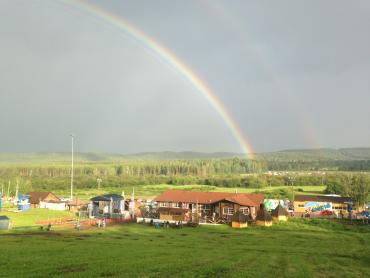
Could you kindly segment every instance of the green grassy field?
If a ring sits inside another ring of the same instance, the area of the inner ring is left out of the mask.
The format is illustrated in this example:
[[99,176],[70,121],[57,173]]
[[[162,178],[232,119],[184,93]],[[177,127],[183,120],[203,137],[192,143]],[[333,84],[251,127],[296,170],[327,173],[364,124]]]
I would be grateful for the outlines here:
[[74,217],[73,213],[66,211],[57,211],[45,209],[31,209],[27,211],[21,212],[14,212],[13,209],[3,209],[0,213],[2,215],[8,216],[11,220],[12,226],[14,228],[20,228],[24,227],[35,226],[36,221],[41,220],[45,220],[59,218]]
[[[229,192],[250,193],[260,192],[261,193],[266,193],[280,190],[285,189],[291,192],[291,187],[287,186],[282,186],[266,187],[259,189],[253,188],[231,187],[223,187],[204,185],[177,185],[160,184],[156,185],[142,185],[131,187],[126,186],[121,188],[113,187],[105,187],[100,190],[96,189],[80,189],[76,188],[75,191],[76,196],[81,199],[86,200],[98,195],[103,194],[110,193],[114,193],[121,194],[123,190],[127,196],[131,196],[134,187],[135,192],[135,196],[144,198],[157,196],[167,189],[192,190],[195,191],[208,191]],[[295,194],[322,194],[326,187],[324,186],[294,186]],[[69,192],[66,190],[53,190],[54,193],[61,196],[68,196]]]
[[370,249],[369,245],[370,235],[368,227],[341,223],[321,219],[296,219],[285,223],[276,223],[271,227],[259,227],[251,226],[243,230],[235,230],[226,225],[176,229],[159,229],[143,224],[128,224],[112,226],[105,229],[99,229],[76,231],[66,231],[58,230],[50,232],[42,231],[24,231],[20,230],[0,233],[0,277],[7,277],[215,277],[370,277]]

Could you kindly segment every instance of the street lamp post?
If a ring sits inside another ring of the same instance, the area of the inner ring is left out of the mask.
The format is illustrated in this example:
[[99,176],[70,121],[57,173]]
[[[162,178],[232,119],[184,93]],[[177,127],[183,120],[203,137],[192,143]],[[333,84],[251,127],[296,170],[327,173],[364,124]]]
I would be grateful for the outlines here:
[[98,188],[99,191],[101,187],[100,187],[102,180],[101,178],[97,178]]
[[294,202],[294,183],[295,177],[289,176],[289,179],[291,183],[292,193],[292,198]]
[[73,199],[73,189],[74,173],[74,138],[73,134],[69,135],[71,136],[71,181],[70,196],[70,200],[72,203]]

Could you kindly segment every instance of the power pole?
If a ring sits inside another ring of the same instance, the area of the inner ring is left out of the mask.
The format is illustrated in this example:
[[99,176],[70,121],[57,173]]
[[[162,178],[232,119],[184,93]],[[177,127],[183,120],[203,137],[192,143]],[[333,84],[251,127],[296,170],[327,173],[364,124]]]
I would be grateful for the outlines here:
[[9,200],[10,188],[10,179],[8,183],[7,196],[7,200]]
[[71,135],[71,181],[70,196],[70,200],[72,203],[73,199],[73,187],[74,171],[74,137],[71,133],[70,137]]
[[100,187],[102,180],[103,179],[99,178],[97,180],[98,185],[98,189],[99,191],[101,187]]
[[18,200],[18,196],[19,186],[19,182],[17,178],[16,184],[15,199],[16,200]]

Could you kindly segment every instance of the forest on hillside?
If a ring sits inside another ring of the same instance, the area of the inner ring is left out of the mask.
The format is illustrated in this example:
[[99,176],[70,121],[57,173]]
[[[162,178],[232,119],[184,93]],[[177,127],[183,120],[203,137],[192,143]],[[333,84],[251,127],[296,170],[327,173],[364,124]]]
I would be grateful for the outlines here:
[[[363,170],[367,164],[357,161],[351,164],[345,161],[332,161],[331,171],[327,171],[328,163],[323,161],[309,162],[274,162],[256,161],[237,158],[231,159],[191,160],[171,160],[151,161],[147,160],[110,163],[77,163],[74,168],[75,186],[81,189],[88,189],[100,187],[118,188],[128,186],[167,184],[172,185],[206,185],[222,187],[231,187],[252,188],[256,190],[267,187],[288,186],[326,186],[326,193],[354,196],[359,199],[358,191],[367,199],[370,186],[370,173]],[[0,185],[6,189],[11,183],[10,192],[14,192],[14,185],[18,182],[20,191],[43,190],[64,190],[68,187],[71,170],[70,164],[55,164],[43,163],[41,164],[26,164],[20,165],[16,164],[0,165]],[[287,195],[287,192],[282,192],[281,195]]]

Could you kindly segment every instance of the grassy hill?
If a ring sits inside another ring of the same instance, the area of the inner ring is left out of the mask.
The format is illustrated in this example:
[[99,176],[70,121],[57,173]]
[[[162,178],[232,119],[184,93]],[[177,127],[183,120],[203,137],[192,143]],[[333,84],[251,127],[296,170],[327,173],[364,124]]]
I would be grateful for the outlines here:
[[367,227],[345,222],[333,221],[322,219],[292,219],[286,223],[274,223],[272,227],[261,227],[251,226],[243,230],[236,230],[226,225],[214,226],[203,226],[196,228],[157,228],[142,224],[130,224],[109,226],[105,229],[91,228],[84,228],[80,231],[62,230],[54,226],[52,232],[40,231],[35,227],[29,231],[19,230],[0,233],[0,261],[4,263],[0,276],[5,277],[173,277],[370,277],[370,262],[369,233]]

